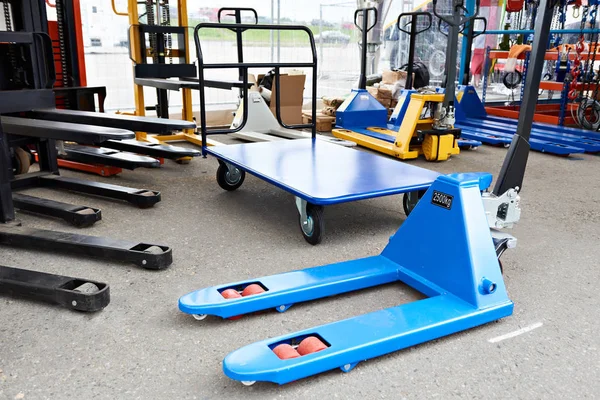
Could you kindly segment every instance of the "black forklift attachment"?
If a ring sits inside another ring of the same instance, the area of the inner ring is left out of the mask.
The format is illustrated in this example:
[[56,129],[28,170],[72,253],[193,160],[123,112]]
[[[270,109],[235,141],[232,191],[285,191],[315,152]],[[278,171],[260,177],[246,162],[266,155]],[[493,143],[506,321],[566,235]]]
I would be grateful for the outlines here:
[[108,284],[89,280],[9,267],[0,266],[0,294],[30,299],[57,305],[78,311],[89,312],[100,311],[110,303],[110,293]]
[[[51,109],[56,106],[52,87],[56,78],[52,56],[52,45],[46,33],[46,7],[44,1],[31,0],[15,2],[2,1],[4,7],[0,11],[6,18],[6,31],[0,32],[0,53],[8,55],[0,60],[0,244],[22,248],[102,258],[107,261],[129,262],[147,269],[164,269],[172,263],[172,250],[167,246],[22,227],[16,219],[14,207],[64,219],[77,226],[89,226],[100,218],[100,210],[90,207],[80,207],[20,194],[13,194],[13,190],[33,186],[53,187],[127,201],[142,207],[149,207],[160,200],[160,193],[151,190],[126,188],[58,176],[56,139],[96,145],[108,140],[133,138],[135,133],[123,129],[26,118],[21,114],[35,109]],[[100,310],[109,303],[108,286],[102,283],[5,267],[0,267],[0,293],[9,293],[20,297],[33,298],[63,305],[67,307],[84,311]],[[11,147],[22,149],[35,146],[41,171],[13,176],[12,154]]]

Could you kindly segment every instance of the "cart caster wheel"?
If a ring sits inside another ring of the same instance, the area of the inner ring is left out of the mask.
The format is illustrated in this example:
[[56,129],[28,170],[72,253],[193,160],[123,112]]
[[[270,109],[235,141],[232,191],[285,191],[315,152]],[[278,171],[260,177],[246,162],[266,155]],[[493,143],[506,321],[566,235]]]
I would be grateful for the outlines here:
[[324,217],[323,213],[324,211],[322,206],[307,204],[306,210],[307,218],[306,224],[302,219],[301,214],[299,217],[299,222],[301,230],[305,240],[312,245],[316,245],[321,243],[324,230]]
[[25,150],[17,146],[14,150],[14,156],[12,162],[13,174],[16,175],[26,174],[28,172],[31,165],[31,158],[29,153]]
[[192,314],[193,318],[196,320],[200,321],[204,320],[207,316],[207,314]]
[[411,197],[411,193],[405,193],[403,199],[403,208],[406,215],[406,216],[410,216],[409,215],[416,206],[421,198],[422,198],[426,191],[424,190],[420,190],[417,194],[417,199],[414,198],[414,191],[412,196]]
[[257,382],[255,381],[241,381],[241,383],[245,386],[251,386],[255,384]]
[[216,173],[217,182],[222,189],[229,191],[233,191],[240,187],[244,181],[245,177],[245,171],[233,166],[231,171],[224,162],[219,162],[219,166]]

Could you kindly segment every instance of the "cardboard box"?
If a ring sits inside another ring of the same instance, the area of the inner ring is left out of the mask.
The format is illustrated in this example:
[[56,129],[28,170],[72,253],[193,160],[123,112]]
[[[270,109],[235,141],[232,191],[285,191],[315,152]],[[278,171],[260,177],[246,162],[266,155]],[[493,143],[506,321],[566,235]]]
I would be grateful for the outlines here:
[[388,88],[382,87],[378,87],[380,88],[369,86],[367,90],[377,101],[385,107],[388,108],[391,106],[392,98],[392,90]]
[[[306,78],[305,75],[294,72],[293,74],[281,74],[280,77],[281,90],[280,105],[282,121],[288,125],[295,124],[302,124],[302,111],[304,87]],[[276,88],[274,81],[271,91],[271,97],[270,108],[274,116],[276,116],[275,92]],[[249,74],[249,81],[256,83],[251,90],[258,90],[257,83],[259,83],[265,75],[260,75],[256,78],[251,74]]]
[[[331,116],[326,115],[319,111],[318,111],[316,116],[317,120],[316,126],[316,130],[320,132],[331,132],[334,124],[335,124],[336,118]],[[312,113],[304,111],[303,116],[303,123],[307,124],[312,122]]]
[[382,72],[382,81],[380,81],[384,84],[395,84],[396,82],[401,80],[405,82],[406,81],[407,73],[406,71],[393,71],[387,70]]

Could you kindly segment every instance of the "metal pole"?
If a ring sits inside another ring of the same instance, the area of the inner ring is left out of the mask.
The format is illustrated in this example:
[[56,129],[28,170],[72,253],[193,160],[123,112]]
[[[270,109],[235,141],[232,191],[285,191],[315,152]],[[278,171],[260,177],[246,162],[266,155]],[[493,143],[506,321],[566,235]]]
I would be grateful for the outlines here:
[[[461,57],[460,69],[459,76],[462,80],[462,84],[464,85],[468,84],[468,79],[470,68],[470,59],[471,49],[473,38],[474,25],[474,21],[469,21],[465,23],[465,27],[463,31],[463,38],[467,38],[467,40],[463,40],[462,44]],[[471,16],[475,10],[475,0],[466,0],[465,6]],[[465,76],[467,76],[467,81],[465,84]]]
[[[323,17],[323,4],[320,4],[320,9],[319,30],[319,61],[320,59],[322,63],[323,61],[323,29],[322,25]],[[322,70],[323,69],[318,73],[321,74]]]
[[[271,62],[274,62],[274,34],[272,30],[270,32],[270,36],[271,56]],[[271,17],[269,23],[272,24],[273,24],[274,14],[274,0],[271,0]]]
[[[280,62],[281,49],[281,45],[280,41],[281,37],[279,29],[277,32],[277,62]],[[281,6],[281,0],[277,0],[277,24],[279,25],[281,24],[280,17],[280,13],[281,9],[280,4]]]
[[529,77],[525,84],[523,100],[521,106],[517,128],[493,191],[495,195],[500,195],[512,188],[522,189],[523,180],[530,147],[529,141],[538,94],[544,63],[544,59],[549,36],[555,2],[551,0],[541,0],[538,9],[535,27],[534,38],[532,46]]

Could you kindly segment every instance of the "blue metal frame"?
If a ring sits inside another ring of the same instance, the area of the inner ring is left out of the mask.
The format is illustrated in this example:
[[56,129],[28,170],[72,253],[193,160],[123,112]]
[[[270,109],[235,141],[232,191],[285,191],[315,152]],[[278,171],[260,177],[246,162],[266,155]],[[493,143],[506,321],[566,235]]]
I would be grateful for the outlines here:
[[[181,297],[179,301],[180,310],[187,313],[216,315],[225,318],[271,308],[284,312],[294,303],[317,299],[394,281],[401,281],[424,294],[426,299],[251,344],[229,354],[223,362],[224,374],[233,379],[243,381],[267,381],[283,384],[336,368],[348,372],[359,362],[487,323],[511,315],[514,305],[508,298],[487,221],[480,193],[491,184],[491,175],[486,173],[469,173],[439,176],[380,255],[376,256],[203,289]],[[296,358],[283,360],[274,355],[273,348],[281,343],[296,344],[306,336],[318,336],[328,347],[324,350]],[[225,299],[219,294],[226,289],[242,290],[246,286],[257,283],[267,290],[262,294],[236,299]],[[434,195],[444,195],[445,202],[435,201]],[[434,226],[436,235],[429,234]]]
[[[498,139],[504,139],[509,143],[516,131],[517,125],[516,120],[488,115],[473,86],[460,86],[457,94],[456,109],[456,126],[460,128],[462,136],[470,139],[479,140],[485,143],[498,144]],[[573,128],[567,128],[550,124],[534,123],[531,132],[531,137],[529,141],[532,150],[561,155],[587,152],[594,153],[600,151],[595,134],[584,130]]]

